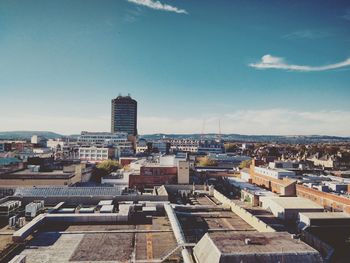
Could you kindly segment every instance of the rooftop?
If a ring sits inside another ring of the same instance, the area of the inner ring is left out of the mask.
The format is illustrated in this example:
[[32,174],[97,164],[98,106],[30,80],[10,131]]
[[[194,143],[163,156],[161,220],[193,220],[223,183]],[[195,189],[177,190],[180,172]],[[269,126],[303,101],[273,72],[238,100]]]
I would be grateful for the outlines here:
[[274,202],[285,209],[303,209],[316,208],[323,209],[323,207],[313,202],[308,199],[303,198],[299,197],[270,197],[266,198]]
[[17,188],[14,195],[17,196],[45,197],[50,196],[112,196],[121,195],[124,187],[30,187],[26,188],[21,186],[21,188]]
[[[209,236],[221,252],[226,254],[245,253],[283,253],[290,252],[295,253],[296,251],[301,252],[315,252],[315,250],[306,244],[297,240],[292,239],[290,234],[285,232],[265,233],[256,232],[252,233],[248,232],[237,232],[233,233],[209,233]],[[252,241],[249,245],[245,244],[245,239],[248,238]]]
[[202,263],[217,262],[230,262],[235,263],[246,262],[250,263],[257,262],[282,262],[286,263],[301,262],[322,262],[322,259],[320,255],[315,249],[300,241],[291,238],[290,234],[283,232],[268,233],[248,232],[225,232],[221,233],[209,233],[204,236],[194,248],[194,254],[198,262]]
[[[97,262],[101,263],[122,262],[133,262],[137,260],[150,261],[161,258],[177,246],[177,244],[171,229],[168,218],[159,216],[161,217],[153,217],[149,224],[122,224],[100,225],[56,225],[51,224],[42,227],[21,253],[23,255],[27,255],[27,262],[35,263],[50,262],[62,263],[67,262]],[[179,252],[171,256],[172,261],[179,262],[180,256]]]
[[349,214],[342,212],[303,212],[299,215],[302,216],[306,217],[310,219],[319,219],[317,220],[324,219],[350,219],[350,214]]

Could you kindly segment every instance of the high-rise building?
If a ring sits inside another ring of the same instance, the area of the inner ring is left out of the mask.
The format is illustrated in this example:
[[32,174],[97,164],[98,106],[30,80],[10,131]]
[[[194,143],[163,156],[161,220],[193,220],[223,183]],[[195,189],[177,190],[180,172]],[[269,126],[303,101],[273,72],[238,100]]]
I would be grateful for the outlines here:
[[125,132],[131,135],[137,136],[137,101],[133,99],[129,96],[119,96],[112,100],[111,124],[111,133],[121,132]]

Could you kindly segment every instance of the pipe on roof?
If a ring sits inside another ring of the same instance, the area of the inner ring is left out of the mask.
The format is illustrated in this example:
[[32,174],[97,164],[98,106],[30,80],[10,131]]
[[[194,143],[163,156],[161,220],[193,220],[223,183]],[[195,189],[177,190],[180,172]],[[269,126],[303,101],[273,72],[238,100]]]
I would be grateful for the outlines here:
[[175,213],[174,209],[168,204],[164,204],[164,208],[166,212],[171,225],[173,230],[174,235],[178,244],[183,246],[183,248],[181,252],[183,259],[184,263],[193,263],[192,257],[188,249],[184,246],[186,242],[182,229]]

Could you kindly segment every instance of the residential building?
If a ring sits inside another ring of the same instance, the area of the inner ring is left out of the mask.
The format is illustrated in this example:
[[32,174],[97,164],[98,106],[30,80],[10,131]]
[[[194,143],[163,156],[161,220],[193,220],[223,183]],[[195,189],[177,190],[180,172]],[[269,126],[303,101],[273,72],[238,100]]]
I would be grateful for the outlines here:
[[137,101],[133,99],[129,96],[119,96],[112,100],[111,117],[111,133],[121,132],[125,132],[130,135],[137,136]]

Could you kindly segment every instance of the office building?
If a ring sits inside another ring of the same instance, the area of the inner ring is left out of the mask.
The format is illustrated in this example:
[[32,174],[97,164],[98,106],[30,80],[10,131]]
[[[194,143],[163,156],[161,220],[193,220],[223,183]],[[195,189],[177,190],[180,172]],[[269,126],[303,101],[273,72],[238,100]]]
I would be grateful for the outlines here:
[[125,132],[136,137],[137,133],[137,102],[129,96],[119,96],[112,100],[111,124],[111,132],[114,133],[121,132]]
[[109,148],[90,146],[92,147],[80,147],[79,150],[79,159],[83,161],[95,162],[99,162],[113,158],[115,154],[115,150],[113,148]]

